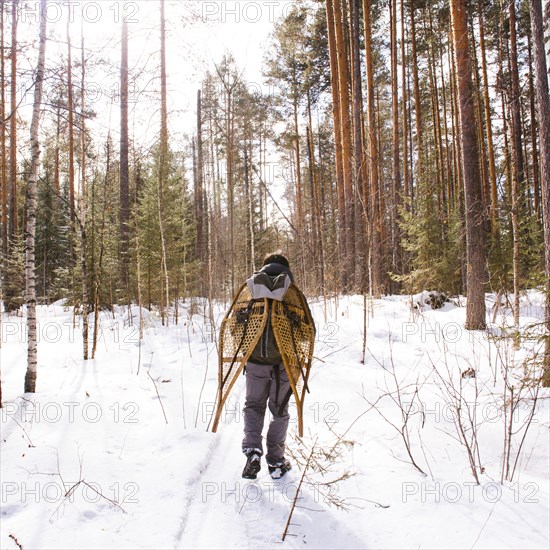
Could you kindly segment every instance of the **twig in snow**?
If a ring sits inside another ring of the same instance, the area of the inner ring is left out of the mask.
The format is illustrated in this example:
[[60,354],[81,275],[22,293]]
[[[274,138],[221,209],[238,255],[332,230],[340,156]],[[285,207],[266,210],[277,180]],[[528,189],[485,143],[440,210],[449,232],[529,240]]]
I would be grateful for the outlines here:
[[124,513],[126,512],[115,500],[111,499],[105,495],[83,479],[81,479],[72,485],[66,492],[63,499],[54,511],[50,517],[50,521],[67,499],[69,499],[76,490],[80,485],[84,485],[96,493],[100,497],[106,500],[113,506],[119,509]]
[[302,484],[304,480],[307,469],[310,461],[314,453],[316,443],[316,439],[312,446],[308,461],[306,463],[299,482],[297,488],[296,493],[294,497],[290,512],[285,527],[282,537],[282,541],[284,541],[287,535],[290,526],[293,513],[296,506],[296,503],[299,497],[300,492]]
[[[30,437],[27,432],[23,425],[17,420],[13,414],[7,413],[8,416],[11,417],[14,422],[20,427],[23,432],[29,443],[29,447],[34,448],[35,446],[30,438]],[[26,401],[30,402],[34,404],[32,401],[25,398],[20,398]]]
[[470,548],[473,549],[477,543],[488,522],[494,511],[496,505],[498,501],[496,501],[493,505],[493,506],[486,520],[481,528],[481,529],[476,539]]
[[[390,507],[390,505],[383,504],[379,502],[370,500],[362,497],[348,497],[347,501],[348,500],[360,500],[373,504],[377,508],[381,508],[386,509]],[[358,508],[364,508],[357,505],[352,505]]]
[[168,424],[168,420],[166,414],[161,398],[159,394],[157,385],[155,381],[151,375],[149,370],[146,372],[153,383],[159,401],[165,420],[166,424]]
[[[48,521],[51,521],[54,516],[65,502],[71,497],[80,485],[84,485],[96,493],[100,497],[109,502],[113,506],[119,509],[124,513],[127,512],[114,500],[109,498],[83,479],[82,473],[83,467],[83,457],[79,455],[79,481],[75,483],[66,491],[63,499],[51,515]],[[58,475],[61,481],[62,486],[65,487],[68,485],[64,480],[60,471],[59,454],[56,449],[56,458],[58,471],[54,474],[45,474],[48,475]]]
[[20,550],[23,550],[23,546],[22,545],[17,538],[13,533],[10,533],[9,538],[11,538],[15,543]]

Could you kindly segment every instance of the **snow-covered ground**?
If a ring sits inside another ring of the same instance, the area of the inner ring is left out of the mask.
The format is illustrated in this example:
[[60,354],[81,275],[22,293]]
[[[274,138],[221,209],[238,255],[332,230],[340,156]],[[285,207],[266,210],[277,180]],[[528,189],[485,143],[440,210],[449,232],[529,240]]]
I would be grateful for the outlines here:
[[[126,309],[102,313],[96,359],[83,362],[80,328],[74,328],[72,312],[59,304],[39,308],[40,334],[37,394],[23,394],[26,358],[24,318],[2,317],[0,359],[4,404],[1,414],[1,480],[0,548],[92,548],[546,548],[550,547],[549,464],[549,390],[530,387],[524,375],[532,368],[530,350],[540,348],[535,339],[523,341],[520,350],[501,337],[510,312],[501,307],[493,321],[494,296],[487,296],[489,331],[464,332],[464,304],[446,304],[441,310],[411,306],[411,297],[391,297],[368,302],[365,362],[363,358],[363,297],[357,296],[311,302],[318,329],[314,361],[305,408],[305,435],[298,440],[294,413],[288,441],[293,470],[279,481],[270,480],[265,463],[255,482],[240,478],[245,459],[240,451],[244,377],[237,383],[217,434],[208,431],[217,386],[217,353],[215,335],[225,307],[217,305],[213,324],[205,316],[204,304],[185,302],[178,323],[163,327],[156,316],[144,311],[145,335],[140,344],[137,326],[138,309],[132,308],[133,325]],[[522,298],[522,325],[541,322],[543,297],[533,291]],[[506,434],[511,433],[510,469],[501,484]],[[308,457],[309,461],[285,541],[281,541]],[[473,476],[467,447],[460,441],[468,441],[479,476],[479,486]],[[505,373],[515,392],[503,391]],[[518,398],[516,409],[510,411],[511,397]],[[476,377],[468,377],[467,369],[475,369]],[[457,424],[457,403],[463,422]]]

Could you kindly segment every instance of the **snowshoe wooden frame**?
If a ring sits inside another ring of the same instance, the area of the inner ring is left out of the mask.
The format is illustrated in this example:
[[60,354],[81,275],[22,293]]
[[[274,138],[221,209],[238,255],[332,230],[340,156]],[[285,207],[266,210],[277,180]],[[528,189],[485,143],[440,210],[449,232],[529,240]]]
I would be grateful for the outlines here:
[[268,308],[271,307],[271,314],[273,331],[297,406],[299,436],[303,436],[303,409],[305,393],[308,389],[308,382],[313,353],[315,332],[314,323],[302,293],[294,284],[290,285],[282,302],[273,299],[270,307],[268,298],[253,299],[245,282],[239,289],[220,327],[217,405],[212,428],[213,433],[217,431],[224,405],[238,377],[242,372],[264,329],[268,318]]

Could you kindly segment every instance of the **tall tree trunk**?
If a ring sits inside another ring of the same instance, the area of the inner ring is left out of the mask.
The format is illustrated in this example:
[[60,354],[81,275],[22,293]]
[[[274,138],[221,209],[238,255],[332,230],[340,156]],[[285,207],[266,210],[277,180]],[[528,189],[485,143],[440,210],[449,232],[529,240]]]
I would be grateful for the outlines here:
[[[88,317],[89,313],[89,305],[88,284],[87,251],[88,248],[87,239],[85,215],[83,212],[82,218],[79,222],[80,227],[81,245],[81,251],[80,260],[82,276],[82,302],[81,311],[83,327],[83,332],[82,336],[83,340],[83,359],[86,360],[89,358],[89,321]],[[84,213],[84,199],[82,199],[83,203],[82,210]]]
[[232,102],[232,96],[233,88],[226,89],[227,101],[226,130],[226,169],[227,183],[230,235],[230,241],[229,245],[230,251],[230,257],[229,257],[231,273],[231,294],[234,295],[235,291],[235,254],[234,231],[234,193],[233,170],[233,135],[232,112],[233,107]]
[[[460,257],[462,289],[467,289],[467,274],[468,270],[467,257],[467,238],[466,231],[463,168],[463,149],[461,139],[453,139],[453,162],[455,176],[453,179],[453,190],[452,194],[455,199],[455,205],[458,210],[460,218],[461,235],[460,236],[461,246]],[[452,29],[449,32],[449,65],[451,69],[451,84],[450,88],[451,92],[452,118],[452,135],[456,136],[460,135],[460,129],[461,125],[460,121],[459,102],[458,80],[457,69],[455,61],[455,51],[452,34]]]
[[56,135],[55,148],[54,171],[54,189],[59,196],[61,187],[60,180],[60,153],[61,131],[61,101],[59,97],[56,101]]
[[161,46],[161,115],[159,153],[159,183],[157,197],[157,203],[159,223],[159,228],[161,244],[161,277],[164,279],[160,287],[164,286],[164,295],[160,303],[164,302],[166,310],[161,306],[163,323],[168,324],[169,310],[169,279],[164,229],[163,210],[163,191],[166,179],[168,158],[168,137],[167,114],[167,97],[166,74],[166,29],[165,6],[165,0],[160,0]]
[[75,178],[74,165],[74,104],[72,78],[72,52],[70,32],[70,18],[68,16],[66,33],[67,39],[67,101],[68,123],[68,138],[69,142],[68,153],[69,153],[68,168],[69,197],[70,205],[70,219],[74,231],[75,215],[75,187],[74,182]]
[[[434,46],[431,42],[427,51],[427,67],[430,86],[431,90],[429,95],[431,96],[432,110],[433,141],[432,146],[435,153],[435,165],[436,174],[435,179],[436,203],[437,215],[441,225],[446,215],[444,206],[447,202],[446,197],[446,189],[444,185],[445,177],[444,173],[443,150],[441,132],[441,120],[439,108],[440,102],[437,82]],[[429,34],[434,36],[432,16],[430,11],[429,18]]]
[[337,194],[337,200],[339,216],[338,231],[338,249],[339,259],[338,264],[340,272],[340,280],[344,279],[344,260],[346,251],[345,244],[345,239],[346,235],[344,185],[342,145],[341,140],[342,129],[340,105],[340,94],[338,76],[338,62],[336,42],[333,4],[333,0],[326,0],[327,26],[331,75],[332,105],[334,128],[335,158],[335,163]]
[[250,262],[247,266],[247,270],[251,272],[255,271],[255,248],[253,202],[252,196],[251,175],[249,168],[249,155],[247,149],[246,139],[245,141],[244,148],[244,166],[245,174],[244,172],[245,194],[247,203],[248,229],[248,246],[250,257]]
[[349,73],[348,50],[345,35],[346,20],[341,0],[334,0],[334,18],[338,67],[340,117],[341,125],[341,133],[340,138],[342,145],[343,179],[344,185],[345,217],[345,252],[343,278],[342,282],[344,290],[348,292],[354,270],[355,258],[353,221],[354,216],[353,199],[352,137],[352,132],[350,112],[349,79]]
[[85,55],[83,25],[83,19],[81,22],[81,69],[82,73],[81,80],[81,126],[80,130],[81,148],[81,180],[80,191],[81,195],[80,202],[80,222],[81,238],[80,257],[82,276],[82,308],[83,330],[83,357],[86,361],[89,356],[89,321],[88,316],[90,308],[90,299],[88,287],[88,261],[87,257],[88,245],[86,228],[87,212],[86,181],[86,132],[85,109]]
[[303,189],[301,175],[301,161],[300,134],[298,120],[298,99],[299,91],[295,88],[293,94],[293,107],[295,160],[296,164],[296,184],[295,193],[296,215],[296,222],[298,245],[301,252],[299,256],[299,264],[302,277],[305,277],[304,260],[304,247],[305,231],[303,209],[302,199]]
[[86,65],[84,33],[84,17],[81,21],[81,95],[80,99],[81,103],[81,112],[80,116],[81,122],[80,132],[81,144],[81,194],[84,201],[84,206],[86,203],[86,182],[87,158],[86,129],[86,100],[86,84],[85,80],[86,74]]
[[512,117],[512,152],[513,156],[512,173],[512,208],[513,246],[513,279],[514,293],[513,312],[515,325],[519,328],[520,299],[519,301],[520,283],[520,220],[522,213],[525,181],[524,162],[522,144],[521,102],[517,58],[516,16],[515,11],[515,0],[509,0],[510,47],[509,54],[511,73],[511,88],[510,105]]
[[[229,261],[229,266],[226,265],[225,274],[230,268],[230,291],[233,296],[235,292],[235,270],[236,264],[234,234],[234,163],[233,159],[235,154],[234,147],[235,138],[234,133],[234,102],[233,93],[239,81],[238,75],[233,74],[231,60],[225,56],[223,68],[216,66],[216,70],[225,91],[225,140],[226,152],[225,159],[228,212],[229,234],[229,243],[225,240],[219,239],[218,244],[221,256],[224,258],[225,262]],[[219,189],[214,195],[214,202],[217,202],[216,211],[216,219],[221,221],[220,194]],[[229,244],[229,260],[227,253],[222,248]],[[216,177],[216,181],[220,181],[219,171]],[[216,149],[216,159],[221,158]],[[221,167],[219,161],[217,167]]]
[[[196,147],[197,151],[196,168],[195,191],[196,225],[196,255],[200,262],[201,269],[204,269],[206,257],[206,240],[205,238],[206,224],[204,202],[204,165],[202,126],[202,103],[201,90],[197,90],[197,140]],[[205,295],[205,283],[204,278],[201,278],[200,291],[201,295]]]
[[[6,128],[5,121],[6,117],[5,98],[6,77],[5,72],[5,55],[3,49],[0,53],[0,119],[2,122],[0,125],[0,183],[1,187],[0,191],[2,227],[2,254],[4,258],[7,256],[8,248],[8,211],[7,207],[8,199],[8,183],[6,177],[7,173],[6,166]],[[0,44],[4,45],[4,20],[5,0],[0,0]]]
[[10,248],[10,242],[16,241],[18,230],[17,180],[17,54],[18,0],[13,0],[12,4],[11,55],[11,72],[10,95],[10,129],[9,152],[9,209],[8,248]]
[[382,267],[381,256],[381,221],[379,217],[379,180],[377,126],[375,112],[376,98],[374,92],[374,70],[372,50],[371,5],[371,0],[363,0],[363,7],[366,63],[367,101],[367,129],[369,164],[369,180],[370,188],[368,194],[364,199],[365,204],[369,203],[370,229],[370,291],[375,296],[379,296],[382,290],[381,286],[382,280],[381,271]]
[[318,269],[319,265],[319,237],[317,231],[316,200],[316,190],[314,158],[314,153],[311,126],[311,103],[309,90],[307,90],[307,103],[308,123],[306,127],[306,144],[308,163],[308,174],[310,198],[310,202],[309,215],[311,223],[309,246],[312,252],[310,263],[312,267],[313,278],[316,288],[318,287],[319,275]]
[[[97,275],[93,277],[94,291],[94,319],[91,358],[94,359],[97,347],[98,337],[99,316],[100,304],[100,290],[102,285],[103,263],[105,244],[105,233],[107,202],[107,190],[109,179],[110,170],[111,148],[110,138],[108,139],[106,147],[105,170],[105,174],[103,184],[103,190],[101,214],[100,243],[99,241],[99,253],[97,265]],[[95,269],[95,263],[92,263],[92,269]],[[136,237],[138,240],[138,232],[136,232]],[[92,206],[96,203],[94,199]]]
[[364,149],[363,106],[360,52],[360,0],[351,0],[351,31],[352,73],[352,97],[354,165],[355,185],[354,201],[355,251],[356,262],[355,269],[355,288],[363,292],[366,282],[365,277],[366,241],[364,233],[365,229],[366,211],[363,202],[363,188],[366,184],[365,170],[366,154]]
[[539,223],[541,219],[540,190],[539,172],[538,168],[537,133],[535,98],[535,89],[533,67],[533,54],[532,39],[530,33],[527,36],[529,67],[529,103],[531,124],[530,129],[531,151],[533,168],[533,198],[534,214],[536,222]]
[[550,387],[550,247],[550,99],[547,68],[544,49],[542,6],[541,0],[529,0],[531,19],[531,32],[533,40],[533,54],[535,68],[538,130],[539,128],[541,181],[544,242],[544,256],[547,287],[545,318],[547,331],[545,349],[543,383],[544,387]]
[[120,272],[121,282],[129,298],[129,224],[130,210],[129,187],[129,147],[128,124],[128,27],[127,22],[123,19],[121,31],[121,67],[120,71],[121,91],[120,116],[120,191],[120,213],[119,217],[120,229]]
[[402,129],[403,155],[403,199],[404,207],[408,210],[410,206],[409,201],[410,193],[409,189],[410,185],[409,179],[408,148],[409,133],[408,120],[408,109],[407,105],[408,101],[407,86],[407,60],[405,34],[405,0],[401,0],[400,4],[401,22],[401,64],[402,76],[401,80],[402,94],[402,116],[403,120]]
[[400,234],[398,222],[398,198],[401,193],[400,155],[399,144],[399,106],[398,101],[399,97],[398,82],[397,55],[398,48],[397,41],[397,0],[390,0],[390,45],[391,67],[392,111],[392,176],[391,199],[391,233],[392,263],[391,267],[394,274],[401,274]]
[[[3,51],[0,51],[0,118],[1,122],[0,127],[0,195],[1,205],[0,209],[1,223],[1,245],[2,259],[5,260],[7,253],[7,197],[6,164],[6,139],[5,116],[5,56]],[[4,14],[5,0],[0,0],[0,44],[4,45]],[[0,372],[0,408],[2,408],[2,390],[1,369]],[[1,331],[2,309],[0,306],[0,329]],[[0,348],[2,344],[0,338]],[[0,294],[4,294],[1,290]]]
[[40,18],[39,51],[36,72],[32,120],[30,132],[31,154],[31,162],[26,194],[27,205],[25,250],[26,254],[26,294],[28,335],[27,368],[24,389],[25,393],[36,391],[37,364],[37,335],[35,257],[35,242],[38,176],[40,154],[39,129],[45,61],[46,39],[46,0],[41,0],[40,7]]
[[484,215],[481,185],[479,155],[474,107],[474,95],[470,59],[467,21],[466,0],[450,0],[454,49],[455,53],[458,91],[460,102],[461,139],[463,150],[462,160],[463,168],[467,249],[467,303],[465,328],[471,330],[484,329],[486,325],[485,314],[485,297],[484,292],[486,280],[485,261]]
[[315,243],[316,257],[316,271],[318,274],[318,279],[321,293],[323,293],[325,287],[324,264],[324,238],[321,220],[319,202],[319,180],[315,164],[315,146],[313,137],[313,133],[311,125],[311,111],[309,108],[308,145],[309,161],[312,189],[312,197],[313,201],[311,213],[313,220],[313,238]]
[[418,66],[417,41],[416,36],[416,18],[415,13],[416,9],[415,0],[411,0],[411,4],[410,8],[411,14],[411,52],[412,60],[414,97],[416,126],[417,150],[418,166],[416,172],[417,187],[424,174],[423,166],[424,162],[423,131],[423,126],[421,102]]
[[475,95],[475,114],[477,123],[478,141],[480,149],[480,174],[482,185],[482,194],[484,203],[484,207],[487,213],[486,217],[487,219],[490,212],[490,198],[491,194],[488,174],[489,172],[486,145],[484,137],[485,136],[484,127],[484,115],[482,101],[481,81],[479,67],[478,56],[478,52],[473,21],[470,19],[469,23],[471,44],[470,49],[472,55],[473,75]]
[[447,111],[447,95],[443,64],[443,46],[440,45],[439,50],[439,69],[441,80],[442,99],[443,109],[443,120],[445,139],[445,161],[447,181],[446,184],[447,190],[446,194],[448,203],[448,214],[450,214],[452,207],[452,185],[453,171],[451,165],[451,148],[449,142],[449,135]]
[[491,192],[491,226],[493,237],[497,246],[499,245],[498,201],[495,159],[492,126],[492,122],[488,79],[485,40],[485,33],[482,4],[481,0],[478,0],[478,9],[481,59],[483,86],[483,103],[485,114],[487,147],[489,168],[489,177]]

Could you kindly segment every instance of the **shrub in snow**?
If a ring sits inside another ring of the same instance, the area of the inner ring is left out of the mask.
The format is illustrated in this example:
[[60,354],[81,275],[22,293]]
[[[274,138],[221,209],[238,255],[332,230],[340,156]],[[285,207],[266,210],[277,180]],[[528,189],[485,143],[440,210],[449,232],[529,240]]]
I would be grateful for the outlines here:
[[445,303],[450,302],[450,300],[444,293],[437,291],[424,291],[420,293],[413,296],[412,299],[413,307],[418,309],[423,310],[425,306],[429,306],[432,309],[439,309],[443,307]]

